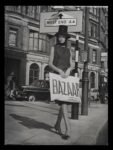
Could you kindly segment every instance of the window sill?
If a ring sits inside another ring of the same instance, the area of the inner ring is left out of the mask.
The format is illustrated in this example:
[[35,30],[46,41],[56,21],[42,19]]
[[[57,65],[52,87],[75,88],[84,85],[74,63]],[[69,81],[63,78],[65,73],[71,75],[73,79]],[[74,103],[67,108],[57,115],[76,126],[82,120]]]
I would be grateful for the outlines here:
[[50,53],[46,52],[40,51],[38,49],[37,51],[31,50],[26,51],[29,52],[36,54],[43,54],[48,55]]

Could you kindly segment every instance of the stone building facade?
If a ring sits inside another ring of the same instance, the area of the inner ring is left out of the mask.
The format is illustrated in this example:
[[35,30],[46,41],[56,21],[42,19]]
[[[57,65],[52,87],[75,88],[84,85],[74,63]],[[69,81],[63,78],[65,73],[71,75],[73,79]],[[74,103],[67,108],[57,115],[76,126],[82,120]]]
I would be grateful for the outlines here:
[[[16,76],[17,85],[22,84],[27,84],[27,85],[31,84],[33,80],[38,79],[45,79],[46,74],[49,70],[48,64],[50,51],[51,46],[55,44],[55,38],[49,38],[49,34],[43,34],[39,33],[40,21],[40,12],[44,12],[53,11],[52,7],[50,6],[5,6],[5,79],[7,79],[7,76],[12,72],[14,72]],[[101,38],[100,34],[100,18],[101,8],[96,9],[98,8],[91,7],[89,11],[89,37],[88,41],[89,57],[89,88],[98,88],[99,78],[99,74],[101,66],[101,64],[100,60],[102,48],[100,48],[100,42],[99,38]],[[84,43],[85,23],[84,25],[85,19],[85,8],[80,8],[83,12],[83,30],[79,35],[79,54],[78,75],[81,80],[82,76],[84,60],[86,60],[87,54],[88,53],[84,51]],[[70,33],[71,37],[68,41],[68,47],[72,50],[74,55],[76,37],[76,33]]]

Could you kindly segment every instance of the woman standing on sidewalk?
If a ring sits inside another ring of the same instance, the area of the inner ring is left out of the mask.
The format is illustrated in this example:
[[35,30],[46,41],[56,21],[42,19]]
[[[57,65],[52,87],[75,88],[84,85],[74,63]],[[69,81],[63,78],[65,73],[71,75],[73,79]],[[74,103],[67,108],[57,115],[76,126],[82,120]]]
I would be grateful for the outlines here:
[[[51,48],[50,59],[49,66],[53,69],[54,73],[59,74],[60,74],[62,78],[66,78],[70,75],[70,71],[72,70],[74,66],[72,62],[72,56],[71,51],[67,48],[66,43],[67,45],[67,40],[69,37],[68,33],[67,32],[67,26],[62,25],[58,27],[60,28],[59,29],[58,33],[56,33],[57,40],[57,44],[53,47]],[[60,135],[61,133],[61,128],[60,123],[61,125],[62,116],[64,119],[66,129],[65,134],[66,135],[62,135],[62,138],[67,139],[70,137],[70,128],[68,116],[67,105],[71,103],[63,101],[57,100],[55,102],[60,105],[60,108],[57,120],[55,125],[55,129]]]

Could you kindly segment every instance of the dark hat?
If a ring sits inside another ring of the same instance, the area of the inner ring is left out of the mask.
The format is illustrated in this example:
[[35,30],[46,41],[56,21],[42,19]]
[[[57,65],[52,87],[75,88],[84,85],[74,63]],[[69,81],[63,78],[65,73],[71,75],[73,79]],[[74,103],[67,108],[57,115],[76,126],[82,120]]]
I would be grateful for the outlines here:
[[55,36],[62,35],[63,35],[67,38],[70,38],[70,36],[67,32],[68,28],[68,26],[62,25],[59,26],[59,30],[55,35]]

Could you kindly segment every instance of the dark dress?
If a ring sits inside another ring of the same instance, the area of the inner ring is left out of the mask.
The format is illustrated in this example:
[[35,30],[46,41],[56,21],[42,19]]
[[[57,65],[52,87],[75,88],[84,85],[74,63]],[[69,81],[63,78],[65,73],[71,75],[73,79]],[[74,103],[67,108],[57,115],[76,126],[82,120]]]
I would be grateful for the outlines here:
[[70,50],[68,48],[60,46],[61,45],[55,45],[54,48],[54,57],[53,64],[57,67],[64,71],[66,71],[70,66]]
[[[65,72],[70,66],[70,52],[69,48],[58,45],[55,45],[54,48],[54,55],[53,64],[57,67],[64,71]],[[72,104],[69,102],[57,100],[54,101],[60,105],[64,103],[67,104]],[[54,73],[58,74],[59,73],[54,71]]]

